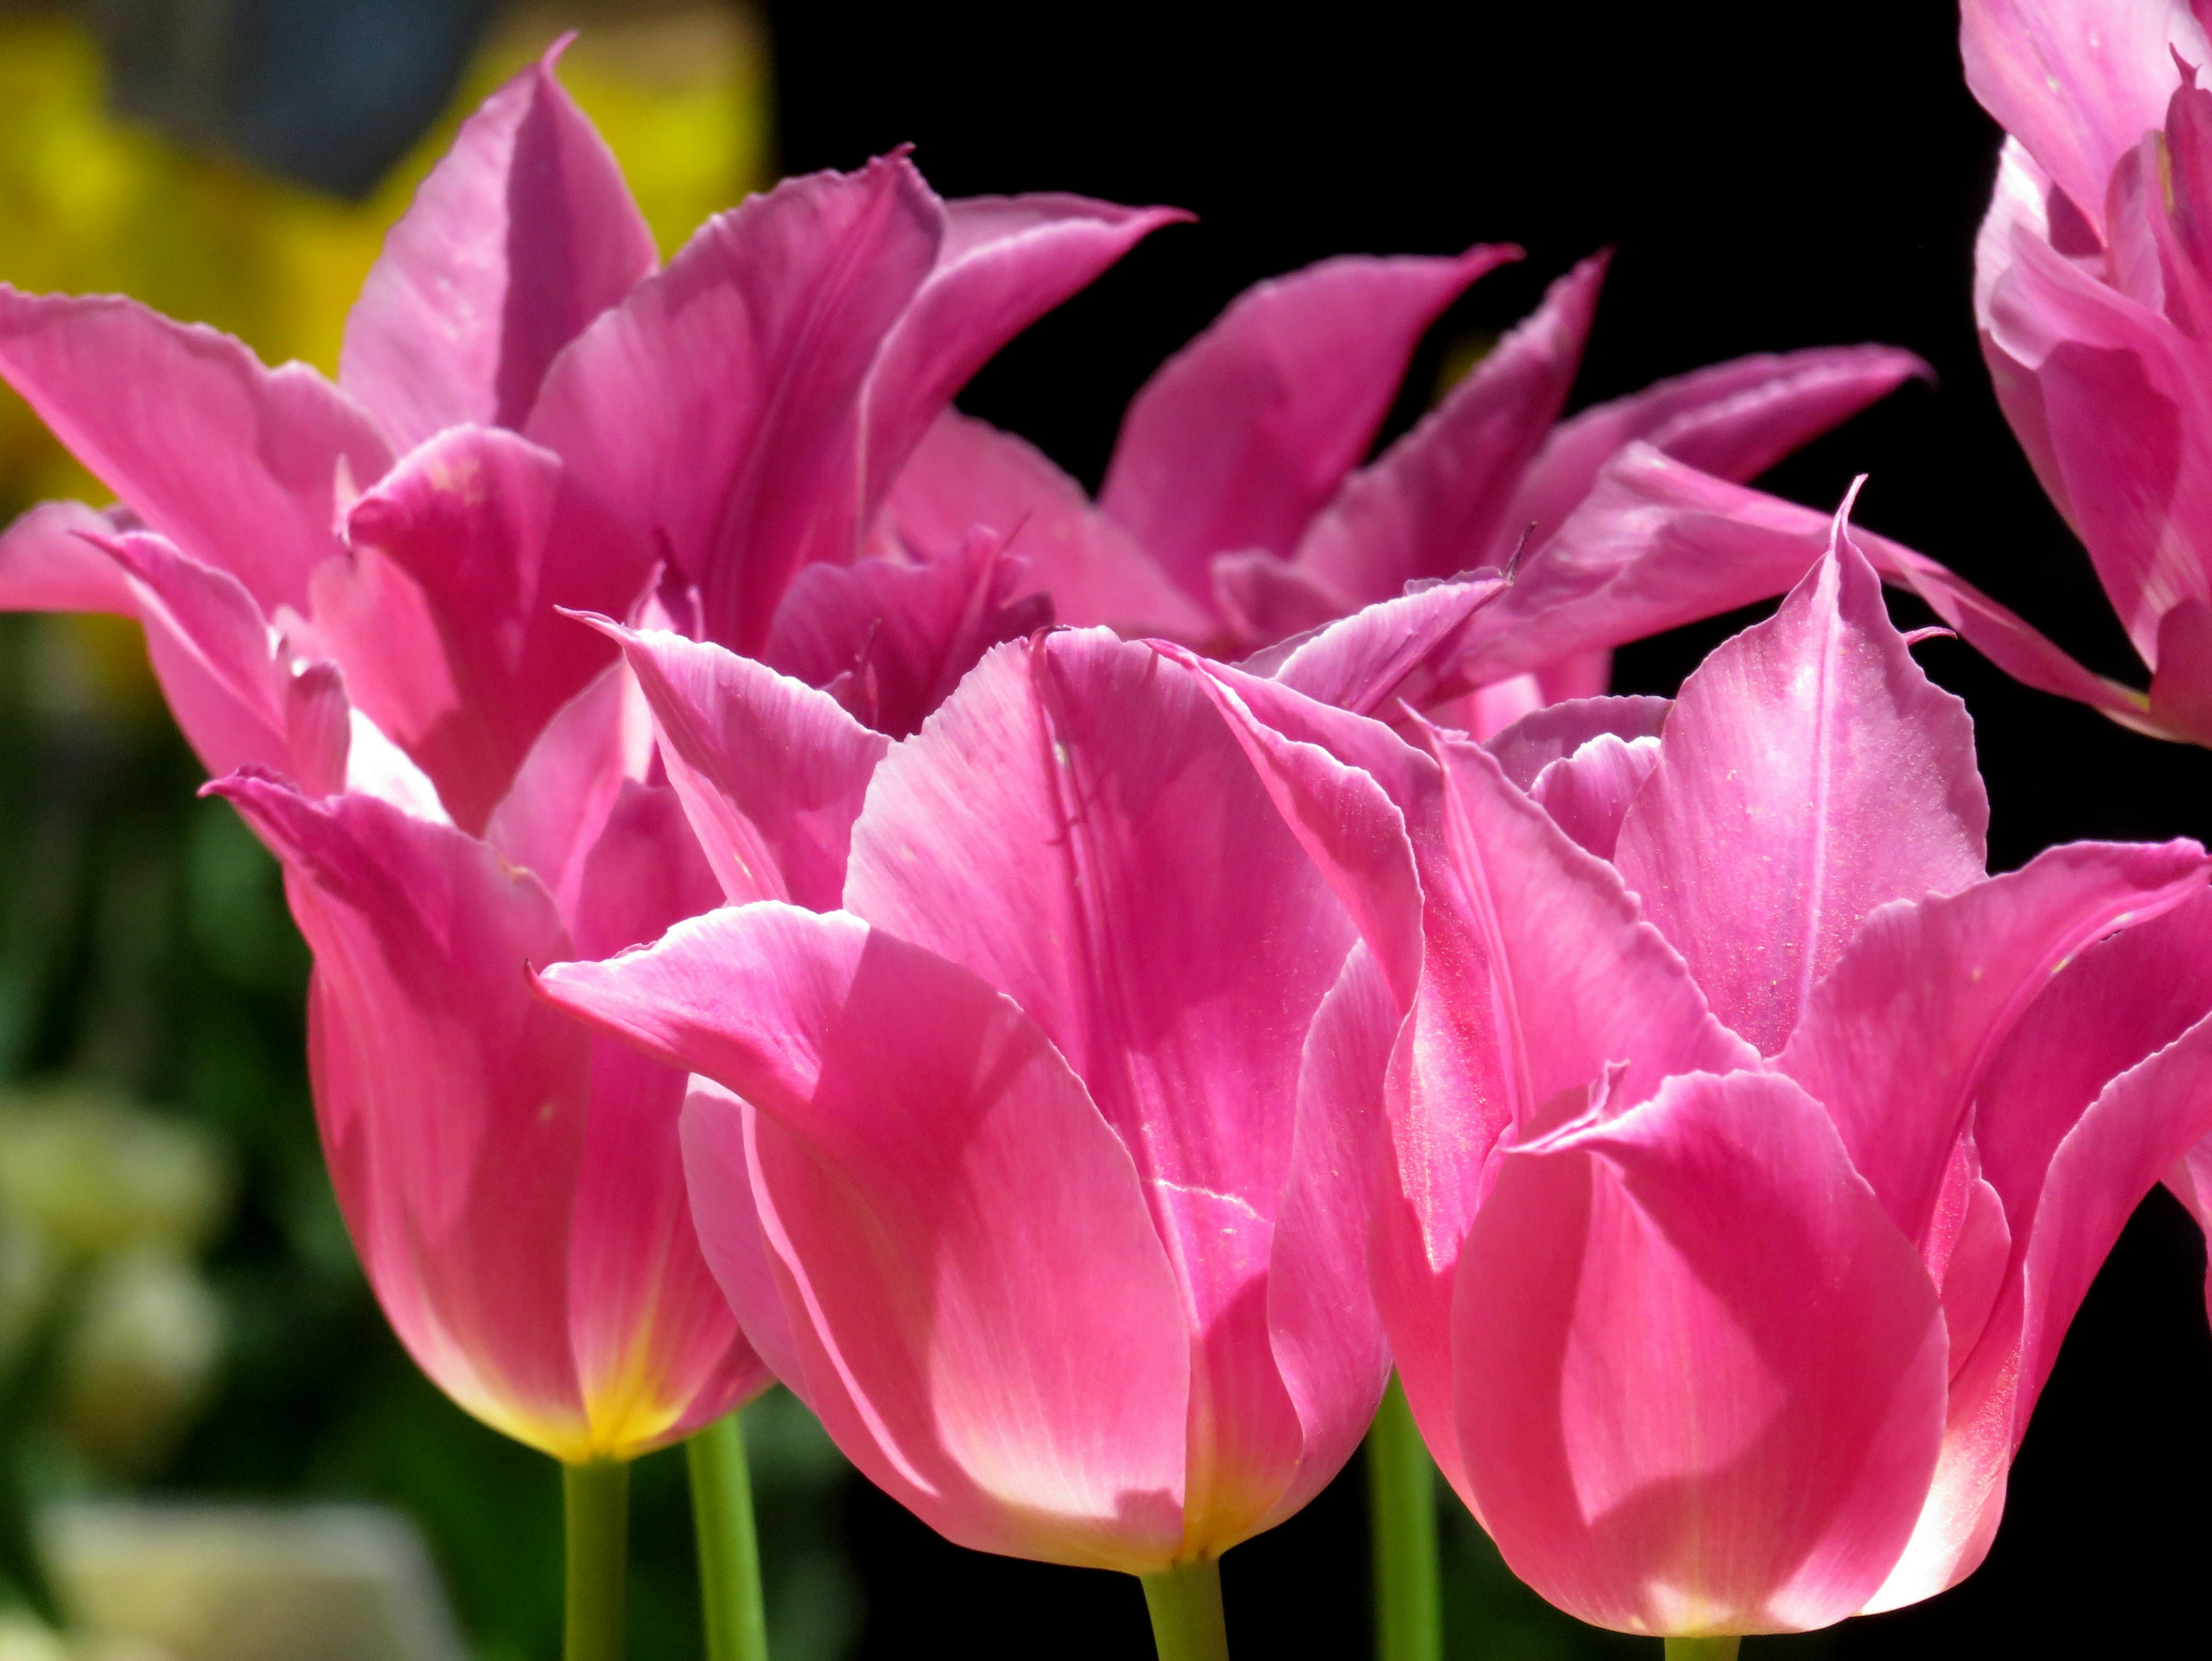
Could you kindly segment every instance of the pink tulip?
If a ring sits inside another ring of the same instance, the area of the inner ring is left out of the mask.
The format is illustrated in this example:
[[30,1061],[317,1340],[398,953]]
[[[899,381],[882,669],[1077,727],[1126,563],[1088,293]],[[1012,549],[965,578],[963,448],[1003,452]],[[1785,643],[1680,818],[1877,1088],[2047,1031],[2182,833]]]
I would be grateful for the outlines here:
[[[2007,874],[1984,875],[1986,806],[1964,707],[1926,681],[1883,611],[1877,577],[1838,522],[1829,551],[1772,617],[1717,649],[1675,699],[1575,700],[1532,715],[1486,745],[1432,732],[1424,750],[1271,682],[1185,659],[1212,690],[1304,841],[1353,904],[1376,960],[1417,983],[1390,1059],[1382,1135],[1371,1153],[1374,1291],[1411,1404],[1440,1466],[1529,1585],[1580,1618],[1617,1629],[1686,1636],[1802,1630],[1930,1596],[1972,1572],[1996,1530],[2008,1467],[2075,1307],[2138,1199],[2212,1123],[2212,863],[2195,843],[2064,845]],[[1314,788],[1328,757],[1365,766],[1406,813],[1416,876],[1375,856]]]
[[[951,411],[940,415],[890,492],[877,528],[879,539],[935,545],[978,523],[1018,530],[1013,544],[1064,621],[1171,637],[1232,657],[1291,636],[1421,584],[1521,557],[1533,569],[1609,455],[1636,439],[1729,478],[1748,478],[1925,368],[1909,353],[1869,346],[1748,357],[1697,372],[1560,422],[1608,262],[1594,257],[1555,283],[1539,310],[1503,340],[1417,429],[1362,466],[1420,337],[1469,283],[1520,251],[1480,245],[1457,258],[1335,259],[1251,289],[1152,378],[1130,405],[1098,503],[1022,441]],[[1611,648],[1637,635],[1598,629],[1587,644],[1509,669],[1485,662],[1467,690],[1439,688],[1433,714],[1486,733],[1549,699],[1603,691]],[[1693,617],[1728,609],[1691,595]]]
[[[1209,1560],[1299,1509],[1344,1464],[1370,1421],[1389,1367],[1365,1281],[1362,1195],[1343,1173],[1376,1102],[1397,998],[1200,686],[1147,648],[1092,629],[995,647],[916,735],[887,745],[818,693],[724,651],[645,632],[627,643],[660,725],[671,778],[733,906],[678,925],[650,949],[544,971],[546,996],[732,1095],[695,1094],[682,1129],[694,1214],[706,1252],[750,1341],[868,1476],[955,1542],[999,1553],[1151,1574]],[[1314,799],[1412,878],[1395,810],[1362,773],[1312,757]]]
[[2166,737],[2212,745],[2212,413],[2204,390],[2212,381],[2212,89],[2198,83],[2212,52],[2203,7],[2173,0],[1964,0],[1960,37],[1969,88],[2009,134],[1976,252],[1975,311],[1999,400],[2047,492],[2086,545],[2104,587],[2151,677],[2148,697],[2134,694],[2128,723]]
[[793,668],[879,727],[909,731],[989,644],[1044,620],[994,539],[956,538],[917,563],[858,559],[859,526],[905,453],[995,347],[1172,216],[1054,196],[941,203],[902,156],[792,181],[708,222],[664,271],[611,155],[553,78],[550,57],[489,100],[393,230],[350,319],[336,386],[297,363],[268,370],[240,343],[117,299],[0,295],[0,370],[123,502],[105,514],[69,503],[39,508],[0,539],[0,605],[112,611],[139,618],[169,704],[218,785],[284,862],[293,910],[316,955],[309,1031],[319,1124],[340,1202],[379,1299],[424,1371],[479,1418],[568,1461],[634,1456],[724,1414],[767,1380],[701,1257],[685,1203],[677,1136],[685,1075],[586,1034],[530,995],[525,964],[617,952],[721,901],[721,890],[661,774],[650,720],[613,643],[562,610],[655,616]]

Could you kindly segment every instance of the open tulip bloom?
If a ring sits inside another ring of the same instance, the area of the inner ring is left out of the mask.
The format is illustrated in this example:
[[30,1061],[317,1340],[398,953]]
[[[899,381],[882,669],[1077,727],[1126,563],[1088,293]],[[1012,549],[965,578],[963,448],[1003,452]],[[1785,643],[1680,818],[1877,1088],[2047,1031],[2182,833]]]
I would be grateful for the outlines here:
[[[1441,1468],[1523,1579],[1560,1607],[1603,1627],[1688,1638],[1800,1630],[1931,1596],[1972,1571],[1995,1533],[2009,1463],[2072,1312],[2135,1204],[2212,1122],[2212,897],[2197,846],[2070,843],[1997,877],[1984,874],[1986,805],[1963,707],[1926,681],[1883,611],[1877,578],[1838,523],[1832,548],[1774,616],[1717,649],[1674,701],[1599,698],[1556,705],[1483,745],[1433,732],[1422,747],[1270,682],[1191,660],[1352,910],[1392,984],[1416,986],[1388,1065],[1383,1133],[1369,1145],[1373,1289],[1411,1404]],[[1413,876],[1328,787],[1327,770],[1350,760],[1385,786],[1403,817]]]
[[[996,647],[915,737],[888,745],[823,697],[731,654],[651,633],[628,637],[692,821],[733,904],[612,961],[547,969],[546,995],[732,1093],[695,1093],[682,1129],[694,1212],[706,1253],[750,1340],[866,1475],[951,1539],[983,1549],[1145,1575],[1165,1647],[1178,1623],[1218,1628],[1218,1555],[1296,1511],[1340,1469],[1370,1422],[1389,1367],[1365,1281],[1364,1194],[1342,1180],[1350,1145],[1372,1112],[1397,1010],[1343,906],[1291,833],[1200,684],[1147,647],[1092,629]],[[1380,790],[1352,768],[1331,766],[1331,786],[1387,817]]]
[[[708,1273],[690,1227],[675,1135],[686,1076],[588,1033],[530,995],[524,964],[620,950],[722,898],[655,758],[652,726],[611,642],[559,609],[650,613],[819,680],[870,722],[908,731],[988,643],[1049,614],[1011,591],[1018,569],[985,538],[901,561],[853,560],[858,514],[958,386],[1000,344],[1173,215],[1050,196],[941,203],[902,157],[793,181],[708,222],[664,271],[607,149],[552,78],[550,59],[510,82],[469,123],[392,234],[351,317],[337,385],[297,364],[270,371],[234,339],[166,320],[124,299],[0,295],[0,370],[122,500],[107,514],[63,503],[36,509],[0,540],[0,605],[135,616],[173,711],[212,775],[283,862],[292,908],[315,953],[309,1043],[319,1122],[341,1207],[377,1297],[412,1356],[461,1406],[581,1472],[605,1469],[720,1417],[769,1381]],[[618,1597],[571,1615],[618,1644]]]

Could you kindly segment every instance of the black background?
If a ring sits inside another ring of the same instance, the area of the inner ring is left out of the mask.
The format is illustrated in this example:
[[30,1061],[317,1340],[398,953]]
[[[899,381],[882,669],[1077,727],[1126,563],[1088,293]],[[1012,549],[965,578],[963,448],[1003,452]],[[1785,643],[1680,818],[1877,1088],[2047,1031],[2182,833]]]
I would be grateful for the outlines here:
[[[1971,252],[1999,136],[1962,86],[1953,11],[1936,0],[1844,7],[1362,6],[1237,13],[1145,3],[994,14],[934,6],[868,12],[808,3],[773,6],[783,168],[845,166],[903,141],[944,194],[1048,188],[1192,208],[1201,222],[1166,231],[1003,355],[962,400],[967,409],[1024,434],[1095,488],[1126,401],[1152,368],[1250,282],[1338,252],[1450,252],[1476,240],[1522,242],[1528,263],[1486,278],[1442,325],[1409,380],[1397,427],[1426,403],[1447,341],[1510,326],[1574,259],[1607,243],[1620,248],[1576,399],[1581,405],[1736,353],[1869,339],[1910,346],[1937,372],[1771,474],[1771,489],[1825,508],[1863,470],[1863,521],[1944,560],[2103,672],[2142,679],[2082,554],[2037,486],[1991,399],[1970,314]],[[2199,1291],[2203,1249],[2180,1208],[2160,1191],[2144,1205],[2078,1318],[2014,1473],[2008,1516],[1985,1568],[1946,1597],[1820,1638],[1755,1640],[1753,1652],[1950,1655],[2037,1640],[2124,1651],[2200,1625],[2212,1473],[2212,1350]],[[1972,708],[1993,803],[1992,866],[2003,869],[2063,839],[2212,834],[2212,756],[2133,737],[2083,709],[2015,687],[1956,642],[1920,654]],[[919,1633],[964,1633],[969,1654],[1142,1654],[1143,1610],[1133,1582],[958,1553],[877,1494],[856,1493],[850,1522],[870,1591],[869,1654],[905,1652]],[[1243,1655],[1364,1653],[1364,1505],[1356,1465],[1313,1509],[1226,1560],[1232,1640]],[[1666,692],[1741,617],[1622,652],[1615,689]],[[1525,1623],[1511,1634],[1513,1654],[1570,1653],[1573,1635]],[[1466,1613],[1457,1589],[1453,1652],[1494,1654]]]

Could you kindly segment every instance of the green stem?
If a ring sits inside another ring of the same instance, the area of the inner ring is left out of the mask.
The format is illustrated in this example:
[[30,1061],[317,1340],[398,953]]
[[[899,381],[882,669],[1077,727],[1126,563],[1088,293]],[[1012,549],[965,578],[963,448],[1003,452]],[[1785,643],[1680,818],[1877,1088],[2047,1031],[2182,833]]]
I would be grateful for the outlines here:
[[566,1548],[565,1661],[622,1661],[625,1647],[625,1599],[629,1467],[625,1461],[599,1460],[562,1466]]
[[1141,1577],[1154,1633],[1158,1661],[1227,1661],[1228,1650],[1218,1559],[1206,1559]]
[[1741,1640],[1738,1635],[1710,1637],[1668,1637],[1664,1640],[1665,1661],[1735,1661]]
[[691,1436],[686,1445],[696,1536],[708,1661],[766,1661],[768,1648],[757,1532],[745,1445],[738,1414],[733,1412]]
[[1381,1661],[1441,1661],[1443,1644],[1435,1468],[1413,1421],[1401,1383],[1395,1372],[1364,1443],[1370,1490],[1377,1654]]

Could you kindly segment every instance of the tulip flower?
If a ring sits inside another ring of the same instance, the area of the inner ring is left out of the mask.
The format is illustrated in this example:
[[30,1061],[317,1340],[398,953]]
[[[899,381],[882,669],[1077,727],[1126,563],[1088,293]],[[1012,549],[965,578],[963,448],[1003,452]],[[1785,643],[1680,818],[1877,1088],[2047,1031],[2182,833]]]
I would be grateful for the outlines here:
[[[1829,550],[1772,617],[1720,647],[1674,699],[1575,700],[1532,715],[1485,745],[1435,731],[1424,749],[1274,682],[1185,659],[1232,718],[1279,801],[1358,915],[1376,959],[1417,980],[1390,1061],[1382,1134],[1370,1153],[1374,1291],[1413,1410],[1443,1472],[1531,1586],[1587,1621],[1687,1640],[1806,1629],[1930,1596],[1970,1573],[1990,1547],[2013,1456],[2072,1313],[2136,1202],[2212,1123],[2212,862],[2196,844],[2069,843],[2001,875],[1984,874],[1987,806],[1964,707],[1927,682],[1884,611],[1878,580],[1838,520]],[[1324,757],[1363,764],[1404,811],[1417,877],[1378,859],[1315,791]]]
[[[1094,628],[994,647],[917,734],[887,745],[817,692],[720,649],[646,631],[625,637],[693,824],[732,903],[611,961],[556,964],[541,983],[553,1001],[730,1093],[695,1090],[681,1132],[699,1238],[750,1339],[864,1473],[944,1535],[970,1548],[1143,1575],[1164,1656],[1218,1652],[1219,1554],[1295,1512],[1341,1468],[1372,1417],[1389,1366],[1365,1281],[1363,1196],[1343,1176],[1363,1122],[1374,1113],[1398,1001],[1346,910],[1292,835],[1202,688],[1144,646]],[[1370,830],[1372,856],[1412,868],[1388,800],[1358,770],[1316,759],[1316,795]]]
[[[1233,658],[1469,569],[1535,563],[1607,458],[1632,440],[1733,480],[1749,478],[1926,368],[1909,353],[1873,346],[1752,356],[1711,367],[1559,421],[1590,326],[1608,259],[1593,257],[1556,282],[1536,312],[1501,341],[1415,429],[1362,467],[1421,336],[1470,283],[1521,253],[1506,246],[1476,246],[1457,258],[1336,259],[1253,288],[1152,378],[1129,406],[1098,502],[1024,441],[952,411],[939,416],[889,495],[877,534],[939,544],[979,523],[1008,531],[1062,620],[1173,638]],[[1636,636],[1629,632],[1511,669],[1486,663],[1473,690],[1439,695],[1435,717],[1486,733],[1548,699],[1603,691],[1613,646]]]
[[[1052,195],[941,203],[902,156],[791,181],[708,222],[665,271],[610,154],[554,80],[550,58],[502,88],[469,123],[392,234],[351,316],[337,385],[296,363],[269,370],[228,337],[169,322],[125,299],[0,295],[0,370],[122,502],[40,508],[0,539],[0,605],[136,616],[173,711],[212,775],[283,863],[293,910],[315,953],[309,1038],[319,1122],[340,1203],[376,1295],[410,1354],[467,1411],[568,1464],[582,1506],[618,1507],[620,1463],[721,1418],[768,1381],[701,1257],[686,1207],[676,1135],[685,1075],[586,1032],[529,995],[524,964],[621,951],[723,897],[657,761],[651,725],[612,642],[562,610],[654,616],[806,672],[869,721],[908,731],[989,643],[1042,621],[994,540],[963,539],[902,564],[856,558],[860,522],[904,453],[995,347],[1171,216]],[[619,1576],[608,1570],[570,1612],[603,1650],[620,1636]]]
[[2051,498],[2086,546],[2098,576],[2151,678],[2114,714],[2158,736],[2212,745],[2212,416],[2203,399],[2212,362],[2203,336],[2211,297],[2212,91],[2198,81],[2212,54],[2201,10],[2181,0],[2082,0],[2063,5],[2025,0],[1964,0],[1960,40],[1970,89],[2008,133],[1976,252],[1975,313],[1999,402]]

